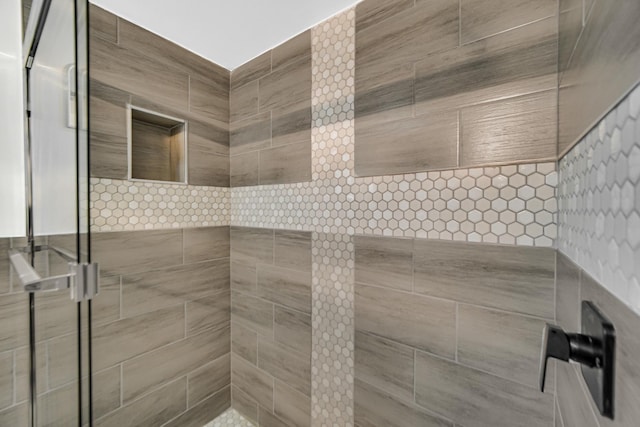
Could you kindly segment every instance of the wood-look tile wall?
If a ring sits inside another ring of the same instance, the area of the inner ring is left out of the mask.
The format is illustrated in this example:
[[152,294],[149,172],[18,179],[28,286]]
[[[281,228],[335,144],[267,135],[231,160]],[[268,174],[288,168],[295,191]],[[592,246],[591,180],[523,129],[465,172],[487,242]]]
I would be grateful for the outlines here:
[[129,103],[188,121],[188,165],[187,172],[189,184],[208,186],[229,186],[229,71],[210,62],[162,38],[96,6],[90,5],[90,57],[91,171],[93,176],[103,178],[127,179],[127,151],[126,103]]
[[231,74],[230,109],[231,132],[230,139],[231,161],[231,186],[246,186],[262,184],[279,184],[309,181],[311,177],[311,43],[309,30],[294,37],[276,48],[263,54],[234,70]]
[[559,0],[560,8],[559,31],[559,154],[565,153],[625,95],[640,79],[640,27],[638,23],[640,16],[640,2],[633,0],[612,1],[592,0]]
[[[230,406],[230,306],[229,227],[105,233],[93,234],[92,250],[101,267],[101,290],[93,302],[93,336],[94,416],[98,426],[116,426],[161,425],[175,418],[179,425],[205,425]],[[36,300],[39,369],[38,380],[40,415],[51,426],[73,426],[77,415],[75,402],[77,391],[75,309],[66,292],[37,295]],[[27,426],[28,370],[28,298],[15,284],[12,292],[7,261],[0,261],[0,326],[0,425]],[[65,247],[75,241],[67,236],[52,236],[47,239],[53,245]],[[65,263],[50,261],[51,274]],[[0,242],[0,250],[9,243],[5,239]]]
[[554,387],[551,379],[544,394],[537,390],[540,339],[545,322],[554,320],[554,291],[555,251],[550,248],[534,248],[410,239],[355,236],[355,425],[360,426],[523,426],[552,426],[554,418]]
[[556,387],[557,391],[556,407],[557,413],[556,426],[561,427],[579,426],[592,427],[636,426],[640,417],[640,409],[637,404],[640,399],[640,336],[638,332],[640,325],[640,317],[582,270],[563,254],[558,251],[556,295],[556,313],[557,323],[567,331],[579,331],[581,320],[581,300],[592,301],[613,324],[616,330],[616,340],[615,405],[615,417],[613,421],[600,415],[587,389],[579,367],[563,363],[557,363]]
[[262,426],[281,425],[309,426],[311,421],[311,233],[305,232],[231,227],[231,250],[232,394],[232,406],[246,417]]
[[367,0],[357,5],[356,13],[355,118],[355,167],[358,175],[378,175],[548,159],[556,156],[557,67],[557,5],[556,0],[503,2],[498,0],[439,0],[435,1]]

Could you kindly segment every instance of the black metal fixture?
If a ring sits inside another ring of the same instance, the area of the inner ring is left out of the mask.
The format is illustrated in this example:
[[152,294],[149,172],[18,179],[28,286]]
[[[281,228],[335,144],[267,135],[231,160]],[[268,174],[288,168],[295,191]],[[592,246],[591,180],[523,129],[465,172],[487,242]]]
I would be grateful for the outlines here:
[[601,414],[606,417],[614,419],[614,375],[615,353],[615,330],[611,322],[589,301],[582,301],[582,333],[566,333],[559,327],[548,324],[544,327],[540,368],[540,390],[544,391],[547,363],[549,357],[565,361],[573,361],[580,364],[583,376],[590,392]]

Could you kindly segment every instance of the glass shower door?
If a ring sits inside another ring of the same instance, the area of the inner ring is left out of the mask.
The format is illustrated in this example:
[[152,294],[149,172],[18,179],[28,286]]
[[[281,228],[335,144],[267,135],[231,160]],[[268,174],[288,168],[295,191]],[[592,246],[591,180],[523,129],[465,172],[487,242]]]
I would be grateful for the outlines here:
[[15,388],[16,426],[73,426],[92,425],[91,328],[91,300],[98,290],[98,266],[91,263],[88,202],[89,180],[88,168],[87,35],[87,2],[82,0],[34,0],[30,7],[23,48],[25,71],[25,192],[27,212],[25,237],[11,237],[9,253],[11,264],[11,291],[15,296],[15,313],[23,318],[23,327],[15,330]]

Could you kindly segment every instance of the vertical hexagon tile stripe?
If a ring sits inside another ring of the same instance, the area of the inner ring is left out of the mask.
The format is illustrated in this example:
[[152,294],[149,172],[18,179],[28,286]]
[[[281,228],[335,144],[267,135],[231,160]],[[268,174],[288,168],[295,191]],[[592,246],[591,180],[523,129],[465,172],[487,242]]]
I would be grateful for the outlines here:
[[559,229],[558,248],[620,299],[640,315],[640,285],[637,280],[640,275],[640,86],[638,86],[615,108],[608,113],[560,162],[558,195],[559,213],[558,225]]

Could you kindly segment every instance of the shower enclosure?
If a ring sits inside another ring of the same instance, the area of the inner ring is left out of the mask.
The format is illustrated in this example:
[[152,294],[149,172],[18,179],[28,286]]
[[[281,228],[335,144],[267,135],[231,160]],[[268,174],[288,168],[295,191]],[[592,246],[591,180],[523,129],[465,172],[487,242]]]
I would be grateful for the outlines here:
[[[13,393],[3,389],[3,400],[8,395],[10,416],[5,415],[17,425],[41,426],[48,425],[92,425],[91,300],[98,290],[98,266],[91,263],[88,206],[88,37],[87,2],[80,0],[35,0],[22,3],[23,23],[22,55],[15,57],[22,67],[24,118],[24,160],[16,162],[14,174],[24,173],[24,192],[17,194],[10,204],[25,204],[25,217],[4,218],[5,234],[0,237],[1,245],[10,265],[1,281],[7,292],[1,296],[3,309],[3,328],[2,351],[14,358]],[[19,4],[11,1],[5,5],[8,18],[17,18]],[[20,145],[23,141],[8,139],[3,144]]]

